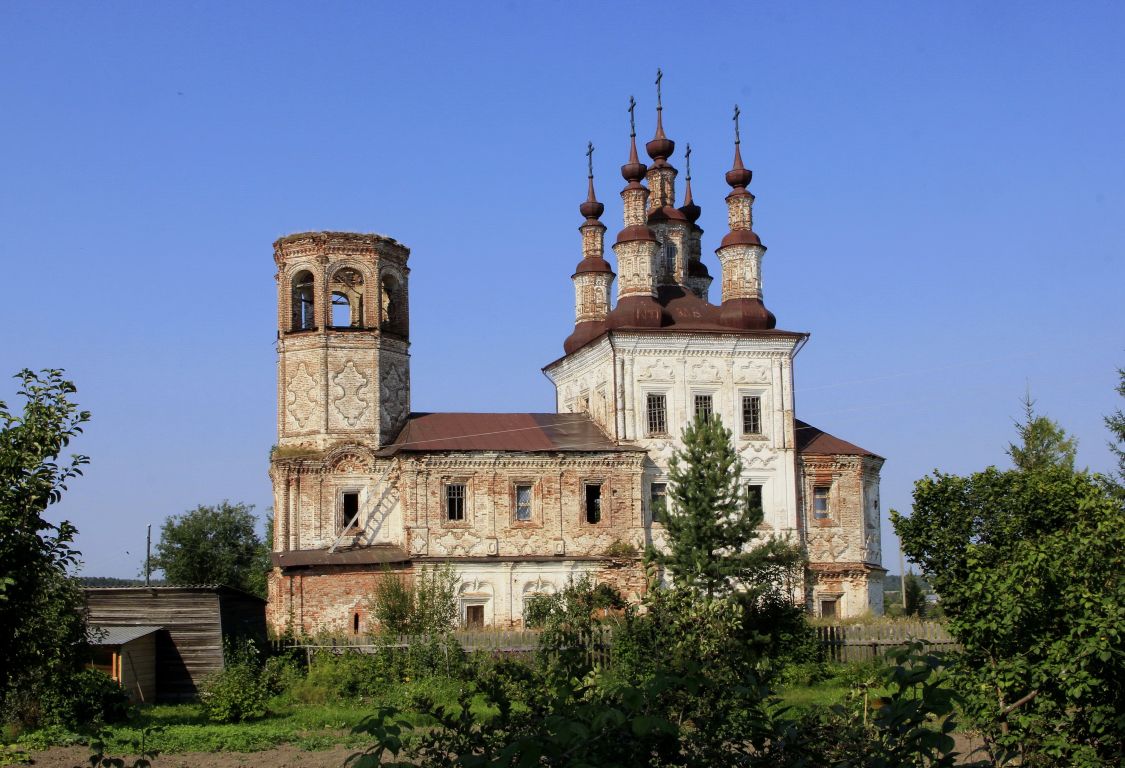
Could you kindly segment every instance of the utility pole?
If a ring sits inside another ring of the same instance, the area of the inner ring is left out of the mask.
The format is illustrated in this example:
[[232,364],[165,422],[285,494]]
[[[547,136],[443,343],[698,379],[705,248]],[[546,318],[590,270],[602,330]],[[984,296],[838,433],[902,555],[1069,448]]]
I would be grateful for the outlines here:
[[899,545],[898,549],[899,553],[900,575],[900,592],[901,602],[904,614],[905,616],[906,606],[906,574],[904,566],[904,561],[902,549],[901,540],[899,540]]
[[152,571],[152,523],[149,523],[149,533],[145,534],[144,555],[144,586],[149,586],[149,576]]

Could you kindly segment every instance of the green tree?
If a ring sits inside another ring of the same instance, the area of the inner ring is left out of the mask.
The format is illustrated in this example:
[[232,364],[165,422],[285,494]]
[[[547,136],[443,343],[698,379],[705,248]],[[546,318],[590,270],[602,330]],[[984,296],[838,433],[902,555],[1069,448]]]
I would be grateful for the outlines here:
[[1018,470],[1033,471],[1054,467],[1060,467],[1073,471],[1076,454],[1076,440],[1067,436],[1065,430],[1056,422],[1044,416],[1036,414],[1034,408],[1035,402],[1028,392],[1022,401],[1025,409],[1025,420],[1015,422],[1020,443],[1010,443],[1007,452]]
[[258,536],[255,529],[257,521],[251,505],[224,501],[215,506],[201,506],[183,514],[170,516],[165,520],[152,562],[152,567],[163,571],[167,582],[174,584],[222,584],[265,597],[265,575],[262,571],[262,552],[269,547]]
[[683,448],[674,454],[669,467],[669,505],[665,523],[668,539],[668,552],[651,552],[652,557],[670,572],[677,583],[700,592],[709,598],[739,591],[751,599],[781,586],[802,562],[798,546],[776,538],[758,542],[757,526],[763,521],[761,506],[751,506],[741,480],[741,462],[732,445],[730,432],[716,416],[710,419],[697,419],[683,431]]
[[905,590],[905,604],[904,613],[907,615],[923,616],[925,612],[925,595],[921,581],[917,576],[912,573],[908,573],[904,578],[903,583]]
[[25,401],[22,414],[11,412],[5,402],[0,402],[0,628],[0,695],[10,714],[21,715],[22,704],[37,706],[36,701],[64,693],[86,650],[81,591],[69,575],[79,553],[72,547],[76,530],[69,522],[51,523],[44,517],[48,506],[59,501],[69,480],[80,475],[88,457],[76,454],[60,461],[60,455],[90,417],[69,399],[76,389],[58,370],[22,371],[16,377],[21,384],[18,394]]
[[1024,765],[1066,765],[1095,766],[1121,764],[1125,716],[1118,698],[1125,685],[1125,581],[1125,490],[1101,477],[1056,466],[1027,471],[990,469],[965,477],[935,473],[916,482],[911,517],[890,513],[905,553],[918,565],[941,598],[951,631],[965,649],[958,670],[965,708],[1002,758],[1020,755]]
[[382,631],[395,634],[439,635],[451,632],[457,624],[457,591],[460,580],[452,566],[445,563],[440,565],[420,567],[412,582],[405,574],[396,573],[385,567],[375,586],[369,605],[370,610]]
[[[1106,426],[1110,430],[1112,438],[1109,444],[1110,450],[1118,457],[1118,482],[1125,482],[1125,413],[1119,408],[1109,416],[1105,417]],[[1125,368],[1118,369],[1119,381],[1116,390],[1121,397],[1125,397]]]

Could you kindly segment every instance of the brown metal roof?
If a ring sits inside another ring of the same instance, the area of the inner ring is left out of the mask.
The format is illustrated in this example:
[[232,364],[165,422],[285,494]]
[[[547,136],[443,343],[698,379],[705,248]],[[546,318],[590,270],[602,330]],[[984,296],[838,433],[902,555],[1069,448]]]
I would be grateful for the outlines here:
[[337,550],[331,553],[327,549],[272,552],[272,561],[275,566],[286,567],[317,565],[360,565],[408,562],[410,558],[405,549],[391,545],[376,545]]
[[586,414],[518,413],[412,413],[396,440],[381,451],[379,455],[390,455],[401,451],[420,452],[447,451],[571,451],[594,452],[642,450],[634,446],[620,446],[611,441]]
[[799,453],[814,455],[855,455],[882,458],[878,455],[849,442],[836,437],[804,422],[795,419],[797,449]]

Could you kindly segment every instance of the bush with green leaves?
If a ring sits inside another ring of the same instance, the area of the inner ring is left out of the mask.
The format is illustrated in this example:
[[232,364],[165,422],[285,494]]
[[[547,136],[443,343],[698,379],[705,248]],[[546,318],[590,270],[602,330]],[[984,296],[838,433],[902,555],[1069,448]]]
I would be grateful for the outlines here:
[[231,664],[205,680],[201,687],[199,695],[200,702],[208,718],[213,722],[224,723],[240,722],[260,718],[266,714],[269,691],[258,667],[247,663]]
[[65,692],[45,691],[41,698],[45,716],[45,722],[71,727],[87,728],[122,722],[129,718],[132,709],[126,694],[119,684],[101,670],[87,669],[72,675],[69,680],[69,688]]
[[60,500],[70,480],[81,475],[88,458],[82,455],[61,456],[72,440],[81,434],[91,415],[70,400],[76,389],[59,370],[21,371],[18,375],[23,412],[10,411],[6,402],[0,401],[0,628],[0,703],[3,719],[36,726],[48,712],[40,699],[65,697],[73,688],[71,681],[88,657],[82,593],[70,574],[79,554],[72,545],[77,531],[68,521],[54,523],[47,519],[47,508]]
[[406,635],[446,634],[455,628],[457,620],[457,592],[459,578],[450,564],[446,563],[434,566],[421,566],[412,581],[406,574],[393,572],[386,568],[377,582],[370,603],[370,609],[378,624],[380,633]]

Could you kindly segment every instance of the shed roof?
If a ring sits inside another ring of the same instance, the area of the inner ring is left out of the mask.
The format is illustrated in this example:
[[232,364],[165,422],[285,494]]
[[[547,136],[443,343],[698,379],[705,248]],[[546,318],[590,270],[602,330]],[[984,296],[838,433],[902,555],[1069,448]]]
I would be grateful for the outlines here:
[[872,452],[834,436],[802,421],[795,419],[797,452],[812,455],[849,455],[868,456],[876,458],[884,458]]
[[607,437],[587,414],[522,413],[412,413],[395,441],[381,451],[380,455],[391,455],[399,452],[478,451],[552,452],[559,451],[587,452],[638,451],[644,449],[629,445],[617,445]]
[[139,638],[160,630],[163,627],[150,625],[110,626],[95,624],[90,624],[88,630],[88,639],[91,644],[102,646],[123,645]]
[[156,592],[212,592],[222,595],[238,595],[242,597],[249,597],[266,602],[265,598],[225,584],[151,584],[147,586],[140,584],[135,586],[121,587],[82,587],[82,591],[91,594],[108,593],[141,595]]

